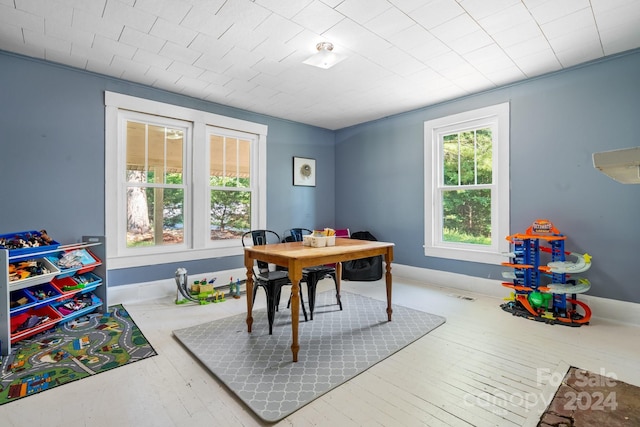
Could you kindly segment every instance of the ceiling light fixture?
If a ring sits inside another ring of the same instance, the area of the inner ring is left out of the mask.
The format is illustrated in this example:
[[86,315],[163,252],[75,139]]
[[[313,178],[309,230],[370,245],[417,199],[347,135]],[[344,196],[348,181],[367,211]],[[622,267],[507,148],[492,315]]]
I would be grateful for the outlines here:
[[346,58],[345,56],[334,53],[333,50],[334,47],[332,43],[328,42],[321,42],[316,45],[318,52],[303,62],[308,65],[315,66],[323,69],[327,69],[332,67]]

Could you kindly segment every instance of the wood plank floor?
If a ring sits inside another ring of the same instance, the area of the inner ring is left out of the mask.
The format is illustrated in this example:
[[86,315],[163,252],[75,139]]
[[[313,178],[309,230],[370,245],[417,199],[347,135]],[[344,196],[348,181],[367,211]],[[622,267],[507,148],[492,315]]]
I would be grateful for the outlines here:
[[[450,289],[437,288],[394,277],[394,303],[445,316],[447,323],[354,379],[321,397],[275,425],[288,426],[535,426],[569,365],[610,375],[633,385],[640,385],[640,352],[639,327],[593,318],[591,325],[575,328],[548,325],[514,317],[500,309],[501,300]],[[169,298],[124,305],[160,355],[14,402],[0,406],[1,427],[74,426],[108,427],[115,426],[264,426],[173,338],[171,331],[246,311],[245,298],[205,306],[177,305]],[[384,285],[380,282],[343,282],[343,290],[385,300]],[[323,279],[317,291],[333,289],[333,281]],[[264,307],[264,294],[258,293],[256,308]],[[279,315],[288,315],[289,311],[283,308]],[[469,301],[460,295],[476,298]]]

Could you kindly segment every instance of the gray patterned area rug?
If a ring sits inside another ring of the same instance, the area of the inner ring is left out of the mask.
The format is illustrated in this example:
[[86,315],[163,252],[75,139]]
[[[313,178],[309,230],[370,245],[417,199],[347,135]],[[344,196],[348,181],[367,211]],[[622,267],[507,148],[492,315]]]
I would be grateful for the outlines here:
[[222,382],[246,404],[258,417],[268,422],[276,422],[403,348],[444,323],[446,318],[393,304],[392,322],[387,321],[386,302],[342,291],[343,312],[337,307],[334,292],[328,291],[317,295],[314,320],[306,322],[301,318],[299,325],[299,345],[298,362],[292,363],[290,310],[283,308],[277,312],[272,335],[268,334],[267,310],[254,310],[253,332],[249,334],[246,329],[246,314],[241,314],[191,327],[173,331],[175,337]]

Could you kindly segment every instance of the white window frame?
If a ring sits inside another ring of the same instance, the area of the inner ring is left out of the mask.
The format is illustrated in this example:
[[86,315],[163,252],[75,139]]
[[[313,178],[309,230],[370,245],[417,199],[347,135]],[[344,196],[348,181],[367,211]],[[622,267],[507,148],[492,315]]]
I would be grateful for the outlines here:
[[[424,124],[424,143],[425,219],[424,252],[426,256],[499,265],[505,259],[503,254],[509,250],[509,243],[505,237],[509,235],[510,223],[510,203],[509,192],[510,186],[509,155],[510,115],[509,102],[495,105],[427,121]],[[448,134],[487,127],[493,128],[493,157],[492,170],[493,182],[487,187],[492,193],[491,224],[492,244],[488,246],[449,242],[444,241],[442,236],[443,224],[442,212],[443,170],[443,158],[442,137]]]
[[[105,233],[107,240],[107,257],[110,269],[116,269],[238,255],[242,254],[241,239],[211,241],[209,237],[208,197],[201,197],[207,193],[208,162],[204,147],[208,147],[207,129],[211,127],[235,130],[253,139],[251,156],[252,170],[252,228],[266,228],[266,169],[267,161],[266,157],[267,125],[237,119],[197,110],[112,92],[105,91]],[[185,228],[184,245],[160,245],[134,251],[126,247],[126,185],[125,138],[119,134],[119,116],[121,111],[131,111],[190,123],[190,129],[185,136],[185,154],[187,190],[185,194]]]

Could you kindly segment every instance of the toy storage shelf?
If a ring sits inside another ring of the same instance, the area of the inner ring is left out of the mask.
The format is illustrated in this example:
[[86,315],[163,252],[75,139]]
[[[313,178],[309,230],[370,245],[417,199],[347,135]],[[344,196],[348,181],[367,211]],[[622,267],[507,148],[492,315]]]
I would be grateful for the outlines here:
[[[101,236],[83,236],[81,243],[61,245],[54,249],[43,247],[41,251],[34,251],[27,254],[12,254],[8,249],[0,249],[0,353],[5,356],[11,353],[11,344],[51,328],[60,323],[64,323],[81,316],[95,312],[105,312],[108,306],[106,276],[106,251],[105,238]],[[51,272],[50,273],[11,282],[9,278],[9,263],[29,258],[41,260]],[[54,264],[55,258],[72,251],[79,251],[85,255],[89,254],[96,261],[76,268],[60,269]],[[15,330],[15,325],[20,324],[32,314],[49,318],[44,322],[23,330]],[[11,308],[11,301],[20,299],[24,303]],[[76,310],[69,310],[65,305],[73,306],[77,304],[82,307]]]

